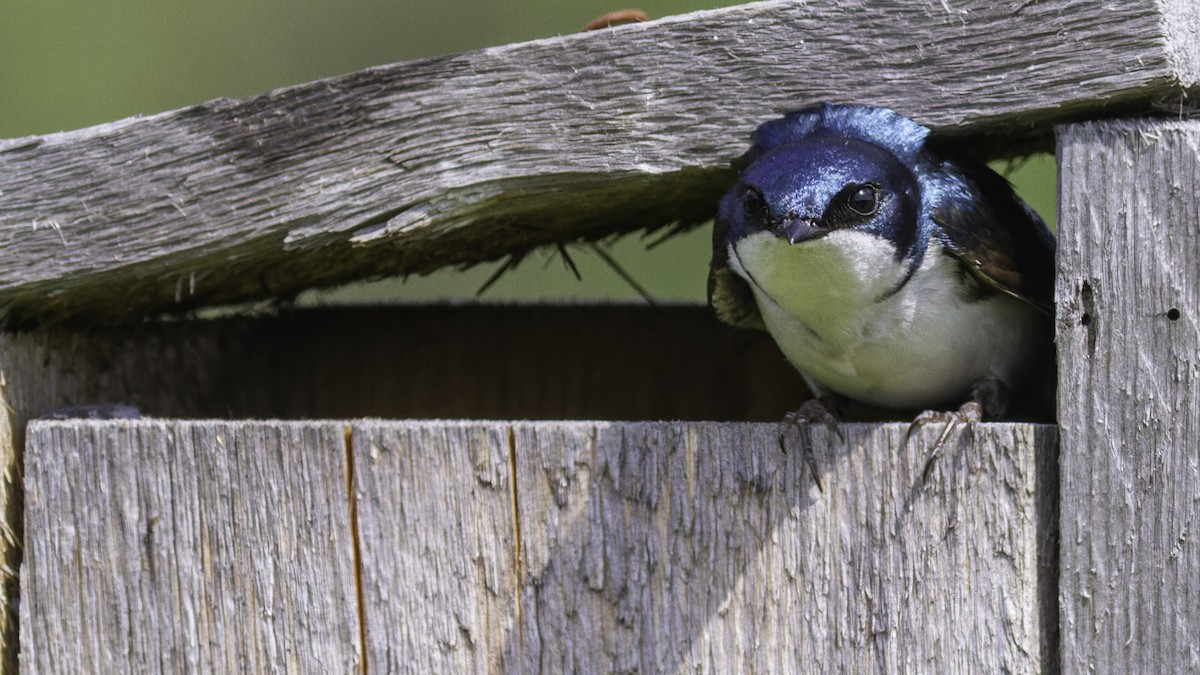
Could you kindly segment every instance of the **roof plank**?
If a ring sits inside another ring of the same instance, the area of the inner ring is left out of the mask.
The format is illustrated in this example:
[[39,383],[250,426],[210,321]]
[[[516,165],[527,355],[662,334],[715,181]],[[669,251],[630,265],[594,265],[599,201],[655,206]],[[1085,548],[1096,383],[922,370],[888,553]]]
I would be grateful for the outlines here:
[[1050,144],[1050,125],[1069,120],[1153,111],[1200,82],[1196,45],[1200,19],[1184,0],[1156,3],[1049,0],[1022,3],[975,0],[961,3],[835,3],[765,2],[375,68],[238,100],[218,100],[185,109],[47,136],[0,141],[0,239],[7,261],[0,269],[0,320],[10,325],[37,318],[77,318],[108,322],[205,304],[284,296],[305,288],[381,274],[414,273],[521,253],[541,244],[706,220],[753,128],[764,120],[820,100],[887,105],[934,127],[947,140],[969,141],[985,155],[999,156]]

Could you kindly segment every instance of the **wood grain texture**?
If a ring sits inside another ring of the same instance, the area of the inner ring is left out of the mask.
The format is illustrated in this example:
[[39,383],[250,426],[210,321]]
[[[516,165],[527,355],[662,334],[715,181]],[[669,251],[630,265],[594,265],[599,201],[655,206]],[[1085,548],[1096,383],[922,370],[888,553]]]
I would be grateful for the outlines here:
[[356,424],[353,438],[361,549],[367,663],[372,672],[482,673],[504,671],[503,664],[520,663],[511,656],[522,646],[509,638],[520,630],[516,554],[519,548],[513,504],[515,486],[510,465],[509,425],[450,422],[412,423],[377,422]]
[[241,100],[219,100],[186,109],[72,132],[0,142],[0,243],[7,261],[0,271],[0,318],[11,324],[39,316],[118,321],[155,311],[288,294],[307,287],[383,273],[415,273],[522,252],[542,244],[706,219],[729,178],[728,161],[744,151],[752,128],[783,112],[826,99],[891,106],[986,155],[1012,154],[1049,140],[1049,124],[1082,117],[1151,111],[1200,81],[1193,45],[1200,16],[1182,0],[1155,3],[1082,0],[925,2],[856,1],[852,2],[765,2],[372,69]]
[[[526,581],[525,613],[538,619],[525,633],[527,668],[532,650],[552,670],[600,664],[600,670],[795,672],[1028,672],[1037,670],[1039,660],[1034,453],[1051,448],[1053,434],[1028,427],[992,426],[938,467],[928,486],[920,486],[920,471],[932,432],[900,451],[905,426],[850,427],[846,446],[814,433],[824,492],[815,492],[798,446],[781,455],[775,426],[660,426],[596,428],[589,443],[579,443],[580,432],[532,428],[523,435],[536,461],[518,465],[530,472],[521,484]],[[592,639],[579,639],[590,624],[610,627]],[[578,449],[563,457],[559,447]]]
[[74,421],[31,425],[26,466],[26,543],[22,574],[21,669],[26,673],[209,672],[353,672],[360,661],[353,546],[346,489],[344,433],[340,424],[135,422],[109,423]]
[[299,310],[268,317],[154,323],[114,328],[59,329],[0,335],[0,604],[0,671],[15,668],[23,508],[20,485],[26,421],[68,405],[120,402],[136,405],[150,417],[223,418],[451,417],[495,419],[674,419],[777,420],[804,400],[807,391],[768,336],[729,329],[700,307],[563,306],[553,307],[480,306]]
[[[775,424],[411,422],[139,422],[40,421],[31,425],[27,461],[27,559],[22,571],[22,666],[29,672],[346,672],[364,662],[371,672],[683,671],[1036,672],[1044,657],[1038,565],[1053,503],[1034,466],[1054,461],[1054,428],[1003,424],[979,426],[973,440],[955,436],[925,485],[920,478],[928,446],[941,429],[925,428],[903,449],[904,425],[849,425],[843,445],[822,429],[787,437],[783,453]],[[815,489],[801,447],[810,447],[824,487]],[[343,466],[343,423],[353,460]]]
[[701,307],[654,308],[621,306],[531,307],[505,306],[300,310],[269,317],[171,322],[112,328],[60,329],[0,334],[0,599],[0,672],[16,668],[21,533],[24,529],[21,483],[26,421],[67,405],[125,402],[155,417],[208,418],[454,417],[496,419],[673,419],[778,420],[806,396],[804,387],[767,335],[730,330]]
[[901,451],[904,425],[848,426],[846,446],[819,429],[811,438],[825,492],[815,490],[796,438],[782,454],[776,425],[699,423],[378,423],[357,425],[354,438],[361,531],[368,662],[371,669],[440,672],[685,672],[1036,672],[1043,657],[1038,576],[1039,529],[1053,526],[1037,512],[1053,504],[1039,498],[1035,455],[1053,458],[1054,429],[1024,425],[983,425],[973,442],[957,446],[937,465],[928,486],[920,485],[925,451],[939,429],[927,429]]
[[175,332],[186,324],[175,327],[163,326],[105,332],[54,330],[0,334],[0,514],[0,601],[5,609],[0,614],[0,672],[15,672],[18,642],[17,604],[20,597],[18,571],[22,561],[23,505],[22,483],[26,422],[33,417],[72,404],[154,401],[154,408],[182,415],[197,415],[199,406],[217,397],[209,369],[218,359],[215,341],[198,330],[190,334]]
[[1065,669],[1070,672],[1195,672],[1200,670],[1200,542],[1195,535],[1200,516],[1200,338],[1200,230],[1200,122],[1130,122],[1071,125],[1060,130],[1059,276],[1057,289],[1062,455],[1062,534],[1061,611]]

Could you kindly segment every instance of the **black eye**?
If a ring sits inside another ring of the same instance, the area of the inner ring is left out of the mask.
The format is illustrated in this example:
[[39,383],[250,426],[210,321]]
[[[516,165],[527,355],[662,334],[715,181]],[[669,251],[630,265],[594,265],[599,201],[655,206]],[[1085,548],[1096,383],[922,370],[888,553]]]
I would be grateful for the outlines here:
[[767,213],[767,207],[765,198],[760,189],[753,186],[745,186],[742,191],[740,197],[744,214],[748,217],[753,218],[763,218]]
[[878,205],[878,190],[873,186],[868,184],[859,187],[848,195],[846,203],[849,208],[856,213],[863,216],[868,216],[873,214],[877,211]]

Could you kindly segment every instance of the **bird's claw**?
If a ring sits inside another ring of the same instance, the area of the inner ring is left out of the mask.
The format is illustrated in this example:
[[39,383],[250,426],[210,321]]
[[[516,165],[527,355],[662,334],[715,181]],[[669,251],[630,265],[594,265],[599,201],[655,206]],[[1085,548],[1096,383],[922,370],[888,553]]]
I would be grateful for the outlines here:
[[[808,429],[814,424],[822,424],[844,444],[846,440],[838,419],[831,411],[826,401],[818,398],[805,401],[797,410],[786,414],[780,424],[779,442],[781,451],[787,453],[784,444],[784,437],[790,429]],[[819,477],[819,472],[811,447],[811,434],[808,443],[804,446],[803,455],[814,483],[819,492],[823,493],[823,487]]]
[[807,425],[820,424],[826,427],[830,432],[838,437],[839,441],[844,443],[846,439],[842,430],[840,420],[831,412],[827,402],[819,398],[806,400],[796,411],[788,412],[781,423],[785,428],[792,427],[800,428]]
[[983,407],[978,401],[969,401],[955,411],[926,411],[918,415],[910,424],[904,439],[905,446],[916,431],[921,427],[930,423],[945,423],[944,428],[929,451],[922,470],[922,482],[927,483],[935,463],[951,434],[960,426],[965,426],[969,431],[973,431],[975,425],[983,420]]

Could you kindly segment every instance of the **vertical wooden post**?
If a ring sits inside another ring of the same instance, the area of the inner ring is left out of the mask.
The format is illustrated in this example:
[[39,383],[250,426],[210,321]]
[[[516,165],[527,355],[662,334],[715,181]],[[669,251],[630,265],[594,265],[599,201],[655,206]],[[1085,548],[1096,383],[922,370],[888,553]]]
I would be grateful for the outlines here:
[[1057,287],[1061,449],[1061,547],[1060,614],[1064,668],[1068,672],[1098,669],[1113,672],[1196,672],[1200,667],[1200,293],[1200,122],[1089,123],[1065,127],[1059,131],[1059,275]]

